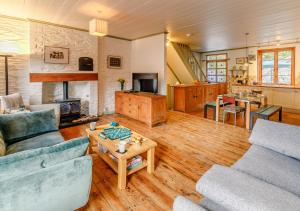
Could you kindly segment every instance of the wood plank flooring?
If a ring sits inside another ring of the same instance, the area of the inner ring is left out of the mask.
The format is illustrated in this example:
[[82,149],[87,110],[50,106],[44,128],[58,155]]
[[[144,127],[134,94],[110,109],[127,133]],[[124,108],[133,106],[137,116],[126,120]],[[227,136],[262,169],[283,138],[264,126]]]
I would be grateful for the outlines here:
[[[172,111],[168,113],[168,122],[157,127],[151,128],[139,122],[123,116],[115,115],[102,116],[97,124],[104,124],[113,121],[118,121],[123,125],[136,131],[150,138],[158,143],[155,154],[155,162],[156,166],[154,174],[149,175],[145,169],[138,172],[128,177],[128,184],[126,190],[119,190],[117,187],[117,176],[112,169],[101,160],[97,155],[93,154],[93,182],[89,201],[87,205],[79,210],[171,210],[173,201],[176,196],[181,194],[196,202],[200,200],[201,196],[195,190],[195,185],[198,179],[214,164],[219,164],[229,166],[239,159],[247,150],[250,145],[247,141],[249,134],[246,129],[205,119],[192,115]],[[86,134],[84,131],[87,125],[83,125],[60,130],[66,140]]]

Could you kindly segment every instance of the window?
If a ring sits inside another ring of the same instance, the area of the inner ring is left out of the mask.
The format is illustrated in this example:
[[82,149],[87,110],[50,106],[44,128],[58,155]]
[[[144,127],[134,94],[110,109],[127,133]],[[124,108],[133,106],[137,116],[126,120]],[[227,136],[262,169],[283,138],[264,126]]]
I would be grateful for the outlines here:
[[227,54],[219,54],[215,55],[207,55],[206,58],[206,64],[207,76],[207,80],[210,82],[226,82],[227,78]]
[[260,83],[267,84],[275,84],[294,85],[295,65],[295,48],[281,48],[277,49],[258,50],[258,79]]

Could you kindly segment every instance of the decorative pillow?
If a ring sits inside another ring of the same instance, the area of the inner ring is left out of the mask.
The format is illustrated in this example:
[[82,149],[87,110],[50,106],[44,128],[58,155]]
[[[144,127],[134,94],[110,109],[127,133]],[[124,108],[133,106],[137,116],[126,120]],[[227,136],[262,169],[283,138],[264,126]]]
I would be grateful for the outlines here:
[[24,106],[23,98],[22,97],[19,93],[14,93],[16,94],[13,94],[5,96],[1,96],[0,98],[1,104],[1,108],[5,110],[17,109]]
[[36,111],[38,112],[20,113],[0,115],[0,127],[5,141],[8,145],[20,141],[40,135],[49,132],[57,131],[58,129],[56,122],[54,110],[53,110]]
[[75,158],[80,157],[85,155],[89,144],[89,139],[86,137],[81,137],[55,145],[49,147],[45,147],[36,149],[23,151],[12,154],[6,156],[0,157],[0,181],[2,181],[9,178],[14,177],[38,170],[42,168],[46,168]]
[[0,156],[4,156],[6,153],[6,145],[4,141],[3,135],[2,134],[0,130]]

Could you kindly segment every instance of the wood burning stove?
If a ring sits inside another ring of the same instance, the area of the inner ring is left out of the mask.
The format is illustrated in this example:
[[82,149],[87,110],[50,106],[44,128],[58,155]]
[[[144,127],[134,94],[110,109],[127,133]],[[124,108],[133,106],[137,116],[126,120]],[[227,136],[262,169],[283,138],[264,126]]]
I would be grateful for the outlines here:
[[71,122],[75,119],[76,119],[80,118],[81,114],[81,100],[78,98],[69,98],[68,93],[68,81],[63,81],[63,99],[57,100],[55,102],[60,104],[60,112],[61,116],[60,117],[61,123],[70,122]]

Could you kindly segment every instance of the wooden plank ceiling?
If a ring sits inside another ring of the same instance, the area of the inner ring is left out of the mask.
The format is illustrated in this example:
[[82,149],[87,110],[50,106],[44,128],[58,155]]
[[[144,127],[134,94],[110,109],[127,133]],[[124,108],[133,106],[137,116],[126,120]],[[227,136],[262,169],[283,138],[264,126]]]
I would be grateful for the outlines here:
[[[166,31],[170,32],[169,36],[173,41],[182,42],[190,45],[203,51],[230,48],[241,47],[245,46],[245,32],[250,32],[249,41],[249,45],[255,45],[258,43],[274,41],[278,38],[282,40],[296,39],[300,37],[300,1],[296,0],[210,0],[100,0],[8,0],[0,0],[0,14],[40,20],[87,29],[89,20],[94,17],[107,19],[109,22],[109,34],[130,39],[134,39],[152,34]],[[192,34],[189,37],[185,34]]]

